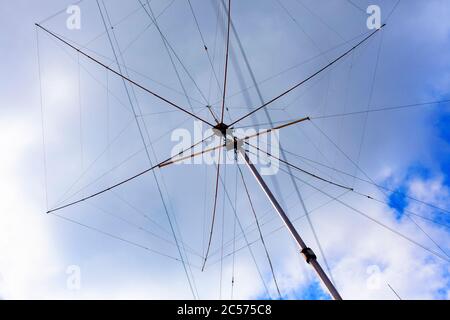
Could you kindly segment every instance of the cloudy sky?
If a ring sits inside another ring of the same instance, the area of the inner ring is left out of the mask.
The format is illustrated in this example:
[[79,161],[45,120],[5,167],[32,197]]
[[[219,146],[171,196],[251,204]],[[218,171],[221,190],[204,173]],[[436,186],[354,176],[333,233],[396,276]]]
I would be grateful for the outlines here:
[[[99,61],[211,123],[215,121],[207,105],[219,116],[225,64],[227,13],[221,0],[155,0],[151,1],[87,0],[76,3],[81,12],[80,29],[67,27],[69,1],[18,1],[0,3],[0,38],[2,69],[0,82],[0,299],[167,298],[330,299],[246,167],[240,164],[243,178],[229,153],[230,164],[221,166],[214,232],[205,271],[201,271],[208,242],[214,202],[215,166],[202,163],[176,165],[152,171],[111,191],[49,215],[45,212],[98,192],[132,176],[169,157],[177,141],[171,139],[184,130],[192,135],[192,143],[197,142],[195,119],[118,77],[33,25],[37,22]],[[349,0],[246,0],[233,2],[225,122],[230,123],[275,97],[329,63],[373,32],[367,28],[367,6],[377,4],[386,27],[326,71],[236,126],[263,128],[308,116],[313,120],[281,130],[280,140],[285,160],[308,172],[355,190],[347,190],[281,164],[277,174],[264,178],[345,299],[449,299],[450,162],[449,97],[450,4],[444,0]],[[273,267],[272,273],[243,181],[247,187]]]

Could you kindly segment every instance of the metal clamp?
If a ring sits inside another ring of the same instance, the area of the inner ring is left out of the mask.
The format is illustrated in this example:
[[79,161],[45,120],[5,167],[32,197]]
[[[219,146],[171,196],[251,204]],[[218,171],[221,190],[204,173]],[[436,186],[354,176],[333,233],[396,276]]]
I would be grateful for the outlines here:
[[301,252],[304,256],[307,263],[308,263],[309,265],[312,260],[317,260],[317,257],[314,252],[311,248],[306,248],[301,251]]

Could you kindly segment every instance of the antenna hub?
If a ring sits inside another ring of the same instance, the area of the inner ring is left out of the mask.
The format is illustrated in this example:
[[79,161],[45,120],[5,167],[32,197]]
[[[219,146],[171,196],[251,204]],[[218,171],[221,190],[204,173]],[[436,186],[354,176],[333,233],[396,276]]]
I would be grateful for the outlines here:
[[229,126],[222,122],[222,123],[217,124],[214,128],[213,126],[213,130],[218,131],[222,136],[226,137],[227,131],[229,128]]

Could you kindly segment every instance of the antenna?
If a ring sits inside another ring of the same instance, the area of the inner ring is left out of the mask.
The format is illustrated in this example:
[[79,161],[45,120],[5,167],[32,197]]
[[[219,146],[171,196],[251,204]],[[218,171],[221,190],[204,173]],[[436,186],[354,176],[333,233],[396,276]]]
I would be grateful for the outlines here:
[[[213,151],[234,150],[236,166],[238,155],[243,159],[246,166],[261,188],[296,243],[307,264],[313,268],[333,299],[342,300],[340,293],[321,266],[313,249],[307,245],[278,201],[251,160],[243,144],[259,149],[247,143],[248,140],[271,132],[316,119],[355,115],[359,112],[310,117],[305,117],[267,129],[253,135],[238,139],[233,133],[235,125],[259,112],[324,72],[343,59],[371,38],[385,26],[385,23],[378,29],[367,35],[361,40],[346,51],[327,64],[266,102],[244,115],[227,123],[224,122],[225,111],[228,111],[227,104],[227,92],[230,43],[230,30],[234,29],[231,18],[231,0],[228,0],[227,15],[225,66],[221,105],[221,113],[216,116],[210,103],[206,106],[214,120],[214,124],[200,117],[191,110],[179,105],[132,79],[126,74],[122,73],[120,65],[118,70],[113,69],[106,63],[88,53],[56,33],[36,22],[36,26],[60,42],[133,86],[138,88],[158,99],[178,112],[183,113],[202,122],[212,128],[221,138],[220,144],[206,149],[200,152],[190,153],[196,146],[201,145],[212,136],[201,141],[182,151],[177,155],[169,158],[131,177],[102,190],[80,199],[48,210],[49,214],[57,215],[57,212],[79,204],[110,191],[150,172],[165,168],[189,158],[193,158]],[[214,206],[208,246],[202,267],[202,272],[206,265],[211,244],[217,207],[220,177],[220,159],[216,171]],[[314,174],[309,173],[287,162],[282,160],[286,164],[291,166],[317,179],[365,196],[353,189],[338,184]],[[145,4],[139,1],[149,17],[156,26],[170,55],[170,46],[156,23],[155,17],[148,1],[149,13],[145,8]],[[376,112],[418,106],[420,104],[375,109],[370,112]],[[214,73],[214,68],[204,39],[201,35],[204,48]],[[192,4],[188,1],[189,6],[195,20],[197,27],[201,33]],[[368,199],[377,200],[367,195]],[[103,232],[97,228],[97,232]],[[83,224],[84,227],[92,228]],[[150,251],[148,247],[143,248]],[[397,295],[390,285],[392,291]],[[121,241],[128,241],[120,238]],[[137,246],[141,245],[133,243]]]

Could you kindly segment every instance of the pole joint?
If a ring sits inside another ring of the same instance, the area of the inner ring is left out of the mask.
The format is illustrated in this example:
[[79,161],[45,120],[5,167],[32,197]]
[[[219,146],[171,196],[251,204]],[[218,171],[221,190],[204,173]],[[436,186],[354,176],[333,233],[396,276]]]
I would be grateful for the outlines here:
[[314,252],[311,248],[306,248],[301,251],[301,252],[305,258],[306,261],[309,265],[313,260],[317,260],[317,257]]

